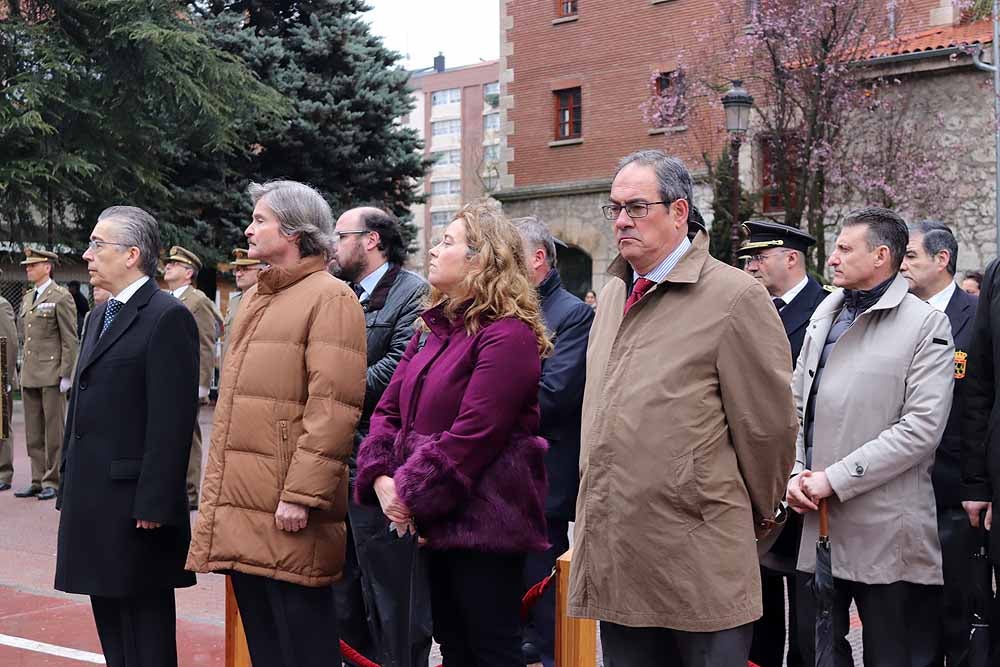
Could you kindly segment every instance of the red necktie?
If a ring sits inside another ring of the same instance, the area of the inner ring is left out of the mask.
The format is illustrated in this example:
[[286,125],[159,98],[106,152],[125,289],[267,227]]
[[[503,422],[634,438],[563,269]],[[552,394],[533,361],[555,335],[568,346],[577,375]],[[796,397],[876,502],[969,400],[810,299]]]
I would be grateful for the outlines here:
[[642,296],[651,288],[656,284],[654,281],[640,277],[635,283],[632,290],[625,303],[624,312],[627,313],[632,306],[639,301]]

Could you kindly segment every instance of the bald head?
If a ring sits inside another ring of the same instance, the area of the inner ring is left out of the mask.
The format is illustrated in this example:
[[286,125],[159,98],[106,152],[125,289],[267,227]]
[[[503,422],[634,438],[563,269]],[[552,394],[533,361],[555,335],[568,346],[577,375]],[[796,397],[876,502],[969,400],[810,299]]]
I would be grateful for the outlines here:
[[391,214],[376,207],[365,206],[351,209],[342,214],[337,221],[335,228],[336,246],[332,268],[334,275],[348,282],[357,283],[387,262],[403,265],[406,258],[406,250],[403,241],[400,221]]

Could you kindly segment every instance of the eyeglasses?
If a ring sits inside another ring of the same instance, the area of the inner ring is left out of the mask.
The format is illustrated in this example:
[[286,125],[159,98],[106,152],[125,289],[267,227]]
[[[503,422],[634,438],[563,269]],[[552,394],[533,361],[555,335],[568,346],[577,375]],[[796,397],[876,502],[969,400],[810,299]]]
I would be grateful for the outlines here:
[[751,255],[745,257],[746,261],[749,265],[750,262],[762,263],[769,258],[779,255],[783,254],[787,251],[779,250],[768,254],[762,253],[758,253]]
[[605,218],[610,221],[617,220],[623,208],[629,218],[634,219],[645,217],[650,206],[660,204],[669,206],[674,201],[640,202],[629,203],[624,205],[613,204],[601,206]]
[[337,240],[339,241],[343,239],[343,237],[351,235],[357,235],[370,233],[369,230],[354,230],[352,231],[336,231],[333,233]]
[[90,251],[95,252],[99,250],[105,246],[110,246],[131,247],[131,245],[123,243],[112,242],[97,240],[92,240],[88,242],[88,247]]

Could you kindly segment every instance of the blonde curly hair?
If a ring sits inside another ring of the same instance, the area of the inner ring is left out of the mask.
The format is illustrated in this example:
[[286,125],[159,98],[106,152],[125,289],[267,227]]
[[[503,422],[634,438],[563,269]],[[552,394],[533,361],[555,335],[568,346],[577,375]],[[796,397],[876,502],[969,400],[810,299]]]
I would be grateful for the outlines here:
[[457,302],[432,286],[427,298],[427,308],[442,306],[448,318],[454,318],[460,306],[471,298],[472,303],[465,315],[465,327],[470,336],[488,323],[507,317],[519,319],[529,325],[535,334],[540,354],[545,358],[553,348],[542,317],[536,289],[529,278],[521,237],[515,225],[485,199],[465,205],[454,218],[463,221],[470,257],[479,257],[477,265],[469,271],[462,284],[469,297]]

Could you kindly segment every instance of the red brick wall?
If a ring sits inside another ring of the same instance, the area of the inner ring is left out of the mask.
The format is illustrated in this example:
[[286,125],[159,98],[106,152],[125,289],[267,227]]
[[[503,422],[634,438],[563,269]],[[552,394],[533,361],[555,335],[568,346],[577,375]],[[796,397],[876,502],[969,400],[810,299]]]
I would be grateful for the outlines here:
[[[672,70],[691,53],[718,60],[720,74],[732,75],[725,48],[740,20],[721,19],[720,6],[739,13],[746,5],[745,0],[669,0],[652,5],[651,0],[578,0],[578,21],[552,25],[557,16],[554,0],[503,0],[512,28],[505,33],[513,48],[505,66],[513,69],[513,80],[505,85],[504,95],[513,95],[513,105],[506,117],[515,124],[507,140],[515,158],[506,165],[516,187],[581,181],[610,177],[618,159],[639,148],[662,148],[683,158],[694,172],[702,170],[701,152],[706,148],[716,157],[724,145],[722,109],[709,109],[704,100],[691,99],[687,131],[650,136],[639,106],[648,98],[648,79],[652,72]],[[548,144],[555,139],[553,89],[573,85],[582,87],[583,125],[582,144],[552,147]],[[926,29],[931,10],[939,6],[941,0],[899,0],[899,32]],[[886,0],[871,0],[884,7]]]
[[[513,94],[513,107],[506,118],[515,124],[507,146],[514,149],[514,160],[507,165],[516,187],[610,177],[617,160],[637,148],[665,148],[692,162],[701,160],[686,134],[703,134],[704,127],[690,127],[685,133],[650,136],[639,106],[647,99],[649,75],[654,71],[675,69],[679,55],[694,48],[698,29],[691,26],[715,12],[716,0],[673,0],[654,5],[648,0],[579,0],[578,21],[553,25],[552,20],[557,18],[554,0],[515,0],[506,6],[513,17],[513,28],[507,33],[514,49],[506,64],[514,69],[514,80],[507,85],[506,94]],[[583,123],[582,144],[552,147],[547,144],[554,140],[554,89],[578,83],[582,90]],[[722,116],[714,114],[697,125],[722,124]]]

